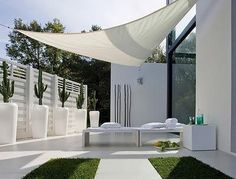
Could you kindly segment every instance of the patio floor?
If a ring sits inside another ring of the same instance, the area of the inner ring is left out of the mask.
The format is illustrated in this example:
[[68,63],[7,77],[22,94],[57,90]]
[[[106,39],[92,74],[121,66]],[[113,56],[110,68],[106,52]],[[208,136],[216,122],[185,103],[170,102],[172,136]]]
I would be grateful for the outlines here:
[[234,177],[236,176],[236,157],[233,156],[220,151],[205,151],[193,152],[183,148],[178,151],[160,152],[150,145],[152,142],[158,139],[164,139],[168,138],[171,140],[178,140],[175,135],[169,134],[156,135],[154,134],[147,134],[143,136],[143,141],[147,141],[146,145],[139,148],[135,147],[134,138],[131,134],[99,134],[92,134],[91,139],[91,146],[84,148],[82,146],[81,134],[74,135],[63,137],[50,137],[46,140],[35,140],[19,141],[14,145],[4,145],[0,146],[0,178],[4,178],[11,179],[20,178],[35,168],[52,158],[74,157],[87,158],[115,159],[112,162],[118,161],[118,159],[145,159],[153,157],[180,156],[192,156],[227,174],[228,175]]

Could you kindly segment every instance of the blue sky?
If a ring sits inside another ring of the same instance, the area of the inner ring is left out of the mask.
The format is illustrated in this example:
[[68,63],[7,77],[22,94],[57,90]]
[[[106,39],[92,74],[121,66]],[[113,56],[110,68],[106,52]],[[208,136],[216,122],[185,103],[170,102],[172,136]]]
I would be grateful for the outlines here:
[[[62,24],[66,27],[66,32],[79,32],[83,30],[89,30],[91,26],[96,24],[102,27],[102,28],[106,28],[125,23],[134,20],[150,13],[164,6],[166,1],[167,0],[98,0],[31,0],[0,0],[0,10],[1,14],[0,19],[0,23],[8,26],[13,27],[13,22],[15,18],[21,18],[26,24],[33,20],[36,20],[42,24],[52,20],[53,18],[57,18],[61,20]],[[4,28],[0,27],[0,57],[7,58],[5,50],[5,46],[8,41],[8,36],[9,30]],[[183,22],[188,21],[190,16],[194,13],[194,9],[187,18]]]

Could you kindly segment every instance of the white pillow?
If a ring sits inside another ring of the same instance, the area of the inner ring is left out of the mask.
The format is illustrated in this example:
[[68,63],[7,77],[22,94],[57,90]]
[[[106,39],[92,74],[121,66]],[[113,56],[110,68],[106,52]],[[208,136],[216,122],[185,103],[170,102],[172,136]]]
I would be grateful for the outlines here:
[[164,122],[167,124],[171,123],[172,124],[177,124],[178,122],[179,121],[175,118],[169,118]]
[[104,123],[99,127],[104,128],[121,128],[121,124],[113,122],[106,122]]
[[166,124],[164,123],[157,122],[153,122],[151,123],[147,123],[141,126],[141,128],[153,129],[154,128],[162,128],[166,126]]

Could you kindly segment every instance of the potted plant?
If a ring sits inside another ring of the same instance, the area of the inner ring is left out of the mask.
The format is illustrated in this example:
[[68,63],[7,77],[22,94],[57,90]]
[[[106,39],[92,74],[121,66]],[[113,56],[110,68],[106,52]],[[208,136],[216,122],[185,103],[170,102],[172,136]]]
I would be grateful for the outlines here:
[[6,62],[4,60],[2,64],[3,77],[2,84],[0,84],[0,92],[3,97],[3,102],[5,103],[0,103],[0,142],[1,144],[8,143],[15,143],[16,141],[17,119],[18,113],[18,108],[17,104],[13,103],[8,103],[10,102],[10,98],[13,97],[14,91],[14,81],[9,82],[11,81],[8,78],[8,66]]
[[77,110],[75,111],[75,115],[78,127],[78,132],[82,132],[83,130],[87,128],[87,110],[85,109],[83,109],[84,99],[85,101],[84,94],[84,90],[83,81],[80,85],[80,94],[79,92],[77,99],[76,97]]
[[35,95],[39,100],[39,104],[37,105],[33,105],[31,112],[32,130],[32,137],[35,138],[45,138],[47,137],[48,119],[49,107],[45,105],[42,104],[43,95],[47,88],[47,85],[44,85],[42,78],[42,71],[43,70],[39,69],[38,80],[38,84],[36,85],[35,83],[34,88]]
[[58,90],[59,98],[62,104],[62,107],[56,107],[54,111],[55,130],[55,134],[58,135],[67,135],[68,122],[69,114],[69,109],[64,107],[65,102],[67,101],[70,95],[70,93],[66,92],[66,81],[67,80],[63,79],[63,85],[62,89],[59,88]]
[[90,120],[90,127],[95,127],[93,128],[99,127],[99,118],[100,112],[98,111],[96,111],[96,106],[98,99],[96,99],[96,92],[95,90],[92,94],[92,98],[90,100],[90,105],[92,109],[93,110],[89,112]]

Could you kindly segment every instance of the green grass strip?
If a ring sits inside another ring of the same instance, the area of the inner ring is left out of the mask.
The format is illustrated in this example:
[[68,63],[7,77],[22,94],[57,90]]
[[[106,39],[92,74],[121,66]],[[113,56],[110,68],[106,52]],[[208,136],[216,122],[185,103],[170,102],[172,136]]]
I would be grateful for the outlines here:
[[198,160],[192,157],[170,157],[166,158],[153,158],[149,159],[149,160],[153,166],[157,171],[163,179],[228,179],[232,178],[230,177],[206,164],[205,164]]
[[45,163],[25,176],[23,179],[93,179],[95,176],[99,163],[100,159],[53,159]]

